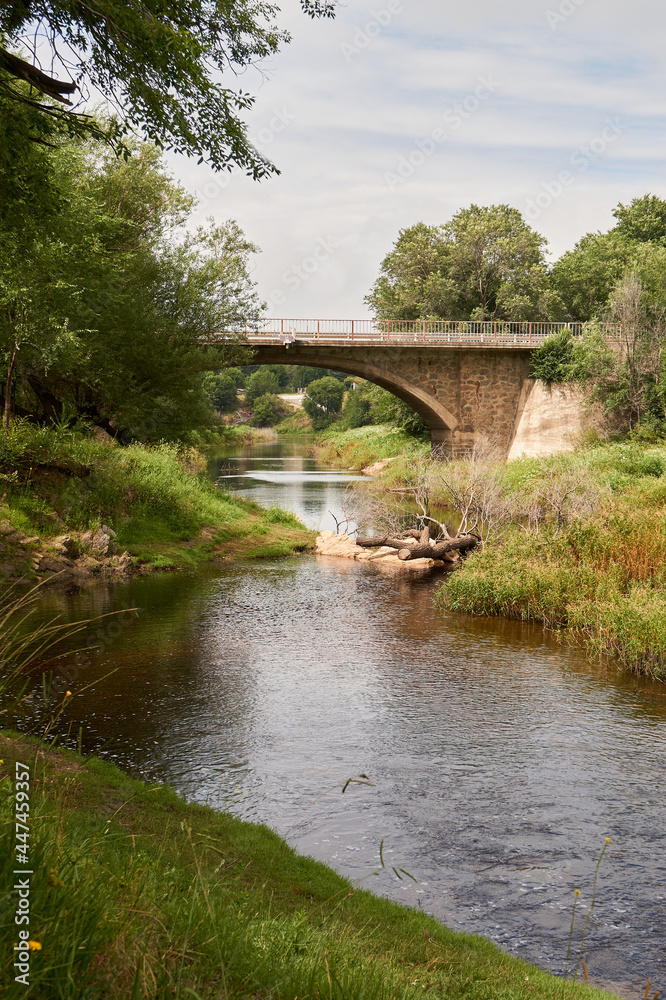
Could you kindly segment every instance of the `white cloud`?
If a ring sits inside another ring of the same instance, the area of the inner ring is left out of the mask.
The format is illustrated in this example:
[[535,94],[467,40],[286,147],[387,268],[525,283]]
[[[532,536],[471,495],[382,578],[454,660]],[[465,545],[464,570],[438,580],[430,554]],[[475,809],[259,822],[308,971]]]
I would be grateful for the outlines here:
[[[240,82],[258,96],[249,131],[265,141],[261,148],[283,171],[280,177],[257,184],[242,176],[217,180],[217,193],[210,197],[214,177],[208,167],[173,157],[173,170],[188,188],[209,192],[199,214],[235,218],[262,249],[254,271],[262,297],[281,289],[286,300],[271,313],[308,317],[363,316],[363,300],[400,228],[421,220],[438,224],[469,203],[509,202],[522,209],[564,170],[571,170],[575,180],[534,221],[558,256],[586,231],[612,225],[611,208],[649,190],[666,197],[663,166],[666,141],[663,17],[655,2],[642,0],[632,5],[586,0],[553,29],[545,16],[563,2],[473,0],[465,5],[443,5],[435,0],[402,0],[402,9],[352,58],[343,47],[387,8],[386,0],[371,3],[349,0],[334,22],[313,22],[300,14],[293,0],[281,16],[293,34],[293,43],[271,62],[263,77],[251,71]],[[442,115],[474,92],[480,78],[491,76],[500,85],[405,182],[390,191],[385,176],[442,122]],[[600,137],[609,118],[622,121],[622,133],[582,171],[572,166],[571,156]],[[297,288],[284,274],[308,257],[321,239],[340,243]],[[277,112],[288,118],[281,130],[270,132]]]

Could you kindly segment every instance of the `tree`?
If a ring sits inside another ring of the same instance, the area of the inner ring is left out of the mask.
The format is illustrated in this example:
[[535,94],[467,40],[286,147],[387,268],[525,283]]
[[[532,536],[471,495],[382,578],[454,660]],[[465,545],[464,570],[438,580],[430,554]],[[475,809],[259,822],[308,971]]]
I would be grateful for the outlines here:
[[507,205],[484,207],[474,205],[460,211],[444,226],[427,226],[422,223],[400,232],[393,250],[382,262],[380,276],[366,299],[379,319],[498,319],[513,320],[553,318],[564,310],[559,298],[548,286],[545,258],[546,241],[524,221],[519,211]]
[[373,422],[377,424],[388,424],[398,428],[415,437],[419,437],[429,433],[429,428],[421,416],[409,405],[388,391],[372,383],[367,382],[364,387],[364,393],[370,404]]
[[[138,129],[158,145],[206,160],[217,170],[238,166],[255,179],[277,171],[250,143],[243,118],[255,100],[247,93],[225,86],[222,81],[278,51],[280,45],[289,41],[289,34],[274,23],[279,8],[266,0],[143,0],[122,4],[111,0],[84,3],[79,0],[12,0],[0,7],[0,94],[10,101],[29,106],[45,117],[56,118],[71,130],[101,135],[99,123],[69,104],[77,91],[83,100],[91,90],[100,94],[112,105],[124,131]],[[52,55],[44,60],[70,79],[63,81],[44,73],[16,51],[28,52],[37,60],[36,41]],[[329,0],[300,0],[301,8],[311,17],[334,17],[334,3]],[[110,129],[105,136],[117,145],[121,134]]]
[[9,420],[11,409],[41,421],[61,420],[65,411],[116,431],[146,440],[179,437],[195,426],[212,422],[212,410],[203,386],[204,372],[244,358],[246,350],[232,341],[215,339],[218,332],[235,327],[240,316],[258,314],[259,304],[248,274],[248,257],[254,250],[234,222],[182,234],[192,200],[167,176],[155,147],[138,145],[128,162],[101,153],[95,145],[63,140],[56,148],[31,143],[21,183],[20,199],[3,197],[5,177],[11,168],[0,159],[0,354],[5,360],[5,421]]
[[630,263],[634,250],[634,243],[616,229],[606,233],[589,233],[578,242],[573,250],[566,252],[553,266],[551,277],[553,287],[565,304],[568,315],[575,321],[587,321],[600,317],[606,308],[612,291]]
[[217,375],[210,373],[205,376],[204,384],[214,408],[223,413],[230,413],[236,410],[239,402],[237,392],[236,381],[230,371],[224,371]]
[[648,242],[666,244],[666,201],[649,193],[639,198],[634,198],[630,204],[626,206],[621,203],[613,211],[613,215],[617,220],[616,232],[629,239],[639,242]]
[[643,283],[648,296],[655,290],[664,300],[663,281],[657,277],[662,268],[664,259],[662,252],[666,247],[666,201],[647,193],[643,197],[633,199],[629,205],[619,204],[612,213],[617,220],[616,226],[607,232],[589,233],[578,242],[572,250],[564,254],[553,266],[551,278],[553,287],[565,304],[569,316],[574,320],[587,321],[600,318],[607,309],[614,289],[625,275],[636,273]]
[[327,376],[310,382],[307,389],[307,394],[303,400],[303,408],[310,418],[314,429],[319,430],[329,426],[336,418],[341,411],[344,392],[344,384],[339,380],[331,376]]
[[573,377],[589,391],[591,399],[602,403],[606,410],[624,418],[629,430],[641,425],[648,418],[663,422],[666,397],[666,384],[662,354],[666,336],[663,316],[655,316],[644,288],[636,274],[630,273],[619,282],[611,294],[608,317],[620,325],[620,341],[615,343],[595,325],[573,344],[571,371]]
[[348,392],[343,406],[342,415],[342,421],[345,426],[350,429],[368,425],[373,423],[373,419],[370,401],[365,394],[362,387],[353,388]]
[[251,406],[257,398],[266,394],[277,395],[280,390],[279,382],[277,376],[272,372],[268,366],[258,368],[255,373],[251,375],[246,384],[245,391],[245,402]]
[[251,423],[256,426],[268,426],[273,425],[285,416],[287,412],[285,405],[278,395],[266,393],[254,399],[252,406],[253,417]]

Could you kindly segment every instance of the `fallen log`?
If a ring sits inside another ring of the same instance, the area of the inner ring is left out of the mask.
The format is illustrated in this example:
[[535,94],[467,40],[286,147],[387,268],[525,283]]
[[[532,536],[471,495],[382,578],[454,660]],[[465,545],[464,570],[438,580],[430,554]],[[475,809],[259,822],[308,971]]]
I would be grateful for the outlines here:
[[431,550],[433,558],[440,558],[448,552],[461,551],[472,549],[478,545],[479,541],[475,536],[467,535],[466,535],[435,544]]
[[[387,536],[365,536],[356,538],[356,544],[362,547],[372,548],[376,547],[385,546],[397,549],[405,548],[406,540],[415,536],[410,534],[405,537],[391,538]],[[420,538],[422,532],[417,532],[415,537]]]
[[426,557],[446,561],[447,554],[465,551],[474,548],[478,543],[478,539],[473,536],[462,536],[458,538],[448,540],[434,545],[426,544],[401,548],[398,552],[398,556],[401,561]]
[[398,552],[398,558],[402,561],[419,558],[435,558],[432,556],[433,548],[429,543],[424,545],[420,544],[415,546],[407,547],[401,547]]

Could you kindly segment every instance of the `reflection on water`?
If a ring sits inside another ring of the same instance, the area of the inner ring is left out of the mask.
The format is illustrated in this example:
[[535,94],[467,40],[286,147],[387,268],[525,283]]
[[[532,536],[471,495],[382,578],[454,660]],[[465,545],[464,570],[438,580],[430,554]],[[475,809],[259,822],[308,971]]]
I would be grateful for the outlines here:
[[[606,836],[613,838],[601,870],[586,959],[592,982],[614,986],[625,996],[642,996],[648,974],[654,991],[666,984],[664,943],[666,804],[662,790],[666,768],[666,700],[663,686],[638,683],[591,669],[579,651],[559,646],[539,628],[506,621],[451,617],[432,608],[433,582],[387,578],[372,566],[307,557],[283,562],[237,565],[210,574],[156,576],[67,596],[53,592],[47,601],[76,617],[120,607],[140,607],[139,618],[126,617],[117,636],[105,626],[103,651],[77,657],[87,682],[118,670],[73,701],[74,729],[83,724],[88,748],[99,747],[122,766],[149,779],[167,781],[191,799],[225,807],[244,817],[268,823],[304,852],[325,860],[369,888],[433,913],[454,928],[481,933],[507,949],[555,972],[563,972],[574,888],[581,888],[583,919],[590,900],[594,865]],[[410,871],[419,882],[377,873],[381,838],[387,863]],[[346,779],[364,771],[374,786],[352,785],[341,795]],[[306,481],[297,504],[308,504]]]
[[366,477],[338,470],[322,468],[308,453],[307,442],[301,437],[295,439],[283,438],[278,441],[244,448],[216,458],[209,463],[209,474],[225,488],[267,507],[277,505],[292,512],[309,528],[335,530],[335,522],[343,517],[340,501],[345,487],[349,482],[360,480],[367,481]]

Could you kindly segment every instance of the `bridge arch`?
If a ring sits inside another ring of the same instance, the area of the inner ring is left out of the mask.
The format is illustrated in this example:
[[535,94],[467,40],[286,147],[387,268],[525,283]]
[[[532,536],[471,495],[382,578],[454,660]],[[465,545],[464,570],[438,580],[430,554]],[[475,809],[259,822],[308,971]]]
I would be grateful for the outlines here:
[[446,442],[458,426],[456,418],[443,403],[425,389],[400,375],[377,366],[359,357],[345,358],[333,353],[329,356],[326,351],[318,350],[313,358],[304,357],[300,351],[287,351],[283,348],[275,349],[268,346],[255,347],[254,364],[283,364],[299,366],[324,368],[363,378],[387,390],[413,408],[422,418],[430,430],[433,445]]

